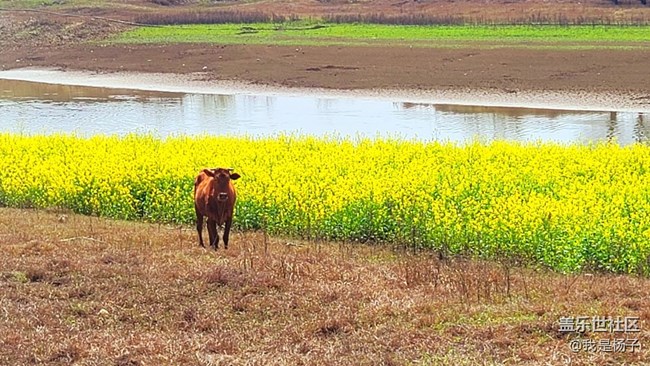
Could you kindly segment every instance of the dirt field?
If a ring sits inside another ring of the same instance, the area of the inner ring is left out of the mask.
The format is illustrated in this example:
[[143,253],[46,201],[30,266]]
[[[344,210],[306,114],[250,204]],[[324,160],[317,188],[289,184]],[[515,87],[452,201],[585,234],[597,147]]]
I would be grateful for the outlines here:
[[[123,24],[94,19],[19,12],[15,13],[0,13],[0,33],[12,35],[1,40],[0,67],[4,69],[32,66],[98,71],[128,71],[185,73],[207,71],[209,79],[246,81],[271,85],[349,89],[386,88],[424,90],[476,89],[484,92],[492,90],[510,93],[527,91],[608,92],[628,96],[646,107],[650,102],[648,60],[648,50],[575,50],[489,49],[468,45],[456,48],[362,47],[305,47],[218,45],[115,46],[102,47],[83,44],[85,40],[103,38],[128,26]],[[375,11],[398,14],[420,11],[441,16],[471,16],[478,13],[491,20],[524,19],[533,15],[573,19],[595,17],[606,19],[650,18],[650,8],[630,1],[616,8],[608,1],[587,1],[578,5],[570,1],[553,1],[532,0],[515,2],[491,1],[481,2],[480,12],[472,1],[425,1],[394,3],[386,1],[361,1],[352,3],[331,1],[315,2],[299,2],[266,1],[241,4],[233,3],[219,9],[274,12],[282,14],[327,15],[337,9],[338,13],[365,14]],[[144,12],[182,12],[194,9],[190,5],[173,7],[155,6],[147,1],[131,1],[129,9],[123,2],[113,11],[102,8],[75,9],[74,14],[99,15],[129,20]]]
[[22,50],[0,56],[4,67],[42,66],[76,70],[158,72],[182,73],[207,71],[213,79],[249,81],[273,85],[346,89],[375,88],[413,89],[496,89],[513,92],[524,90],[607,91],[649,94],[650,76],[648,72],[647,52],[631,51],[568,51],[554,52],[530,50],[428,49],[353,47],[312,47],[191,45],[94,47],[82,45],[53,50]]
[[[503,264],[438,258],[435,253],[410,253],[403,248],[371,247],[362,245],[311,243],[266,237],[261,233],[233,233],[228,251],[199,249],[194,228],[114,221],[66,213],[1,208],[0,219],[0,365],[52,364],[103,365],[480,365],[503,364],[532,365],[585,365],[644,364],[650,356],[648,322],[650,318],[650,284],[647,279],[595,274],[568,276]],[[593,317],[638,319],[637,332],[560,332],[559,318],[580,316]],[[570,345],[576,338],[599,343],[626,338],[640,341],[640,349],[623,352],[591,351],[571,352]]]

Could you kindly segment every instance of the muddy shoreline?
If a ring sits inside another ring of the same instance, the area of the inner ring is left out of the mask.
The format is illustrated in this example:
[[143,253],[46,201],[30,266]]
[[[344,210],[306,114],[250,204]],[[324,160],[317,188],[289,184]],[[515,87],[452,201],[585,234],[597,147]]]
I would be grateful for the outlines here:
[[514,92],[474,89],[440,89],[422,90],[389,88],[377,89],[345,89],[290,87],[278,85],[270,85],[234,80],[211,80],[208,73],[192,73],[186,74],[130,72],[97,72],[48,68],[25,68],[0,71],[0,79],[16,80],[55,84],[110,88],[201,94],[207,94],[285,96],[313,96],[323,98],[347,98],[374,99],[418,103],[513,107],[545,109],[597,111],[638,112],[650,113],[650,103],[643,94],[605,92],[537,91],[531,90]]

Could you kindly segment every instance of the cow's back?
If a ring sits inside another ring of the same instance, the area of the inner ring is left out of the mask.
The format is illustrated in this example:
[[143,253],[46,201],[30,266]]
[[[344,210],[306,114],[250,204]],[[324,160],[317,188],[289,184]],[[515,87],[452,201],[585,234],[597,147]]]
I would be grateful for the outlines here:
[[195,179],[194,186],[194,196],[195,206],[198,212],[206,216],[209,216],[207,210],[207,202],[210,196],[209,191],[210,184],[209,183],[212,178],[203,172],[200,172]]

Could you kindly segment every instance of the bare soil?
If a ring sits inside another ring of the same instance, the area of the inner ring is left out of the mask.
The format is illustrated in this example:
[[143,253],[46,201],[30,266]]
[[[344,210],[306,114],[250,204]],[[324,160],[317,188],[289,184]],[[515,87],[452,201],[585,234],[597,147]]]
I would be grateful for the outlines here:
[[[61,212],[1,208],[0,221],[0,365],[48,364],[107,365],[478,365],[499,364],[552,365],[585,365],[644,364],[650,356],[648,322],[650,318],[650,279],[597,274],[561,275],[538,269],[516,267],[507,263],[491,263],[438,257],[437,253],[411,252],[406,248],[375,247],[357,244],[305,242],[266,237],[263,233],[232,233],[230,249],[216,251],[199,248],[194,228],[116,221]],[[638,319],[637,332],[561,332],[559,318],[580,316],[619,319]],[[590,351],[572,352],[569,345],[574,339],[608,342],[625,338],[641,342],[638,350],[624,352]]]
[[647,52],[606,50],[590,51],[552,51],[519,49],[499,50],[469,49],[441,49],[398,47],[297,47],[241,45],[182,45],[99,46],[79,45],[58,49],[22,50],[0,56],[4,68],[27,66],[55,67],[65,69],[111,72],[120,71],[180,73],[208,72],[210,78],[220,80],[239,80],[272,85],[346,89],[390,88],[395,89],[468,89],[496,89],[514,92],[525,90],[607,91],[647,93],[650,77],[647,71]]

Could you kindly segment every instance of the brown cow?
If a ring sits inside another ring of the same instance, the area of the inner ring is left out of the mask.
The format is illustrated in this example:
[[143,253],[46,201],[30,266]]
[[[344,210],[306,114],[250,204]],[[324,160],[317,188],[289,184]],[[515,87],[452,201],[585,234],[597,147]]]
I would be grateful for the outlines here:
[[236,191],[231,181],[240,178],[240,175],[236,173],[231,173],[232,169],[219,168],[202,170],[195,179],[194,190],[194,196],[196,216],[196,226],[198,233],[200,246],[205,247],[202,237],[203,217],[207,215],[207,227],[209,235],[210,245],[217,249],[219,240],[218,231],[218,227],[225,225],[223,236],[224,248],[228,248],[229,233],[230,231],[236,198]]

